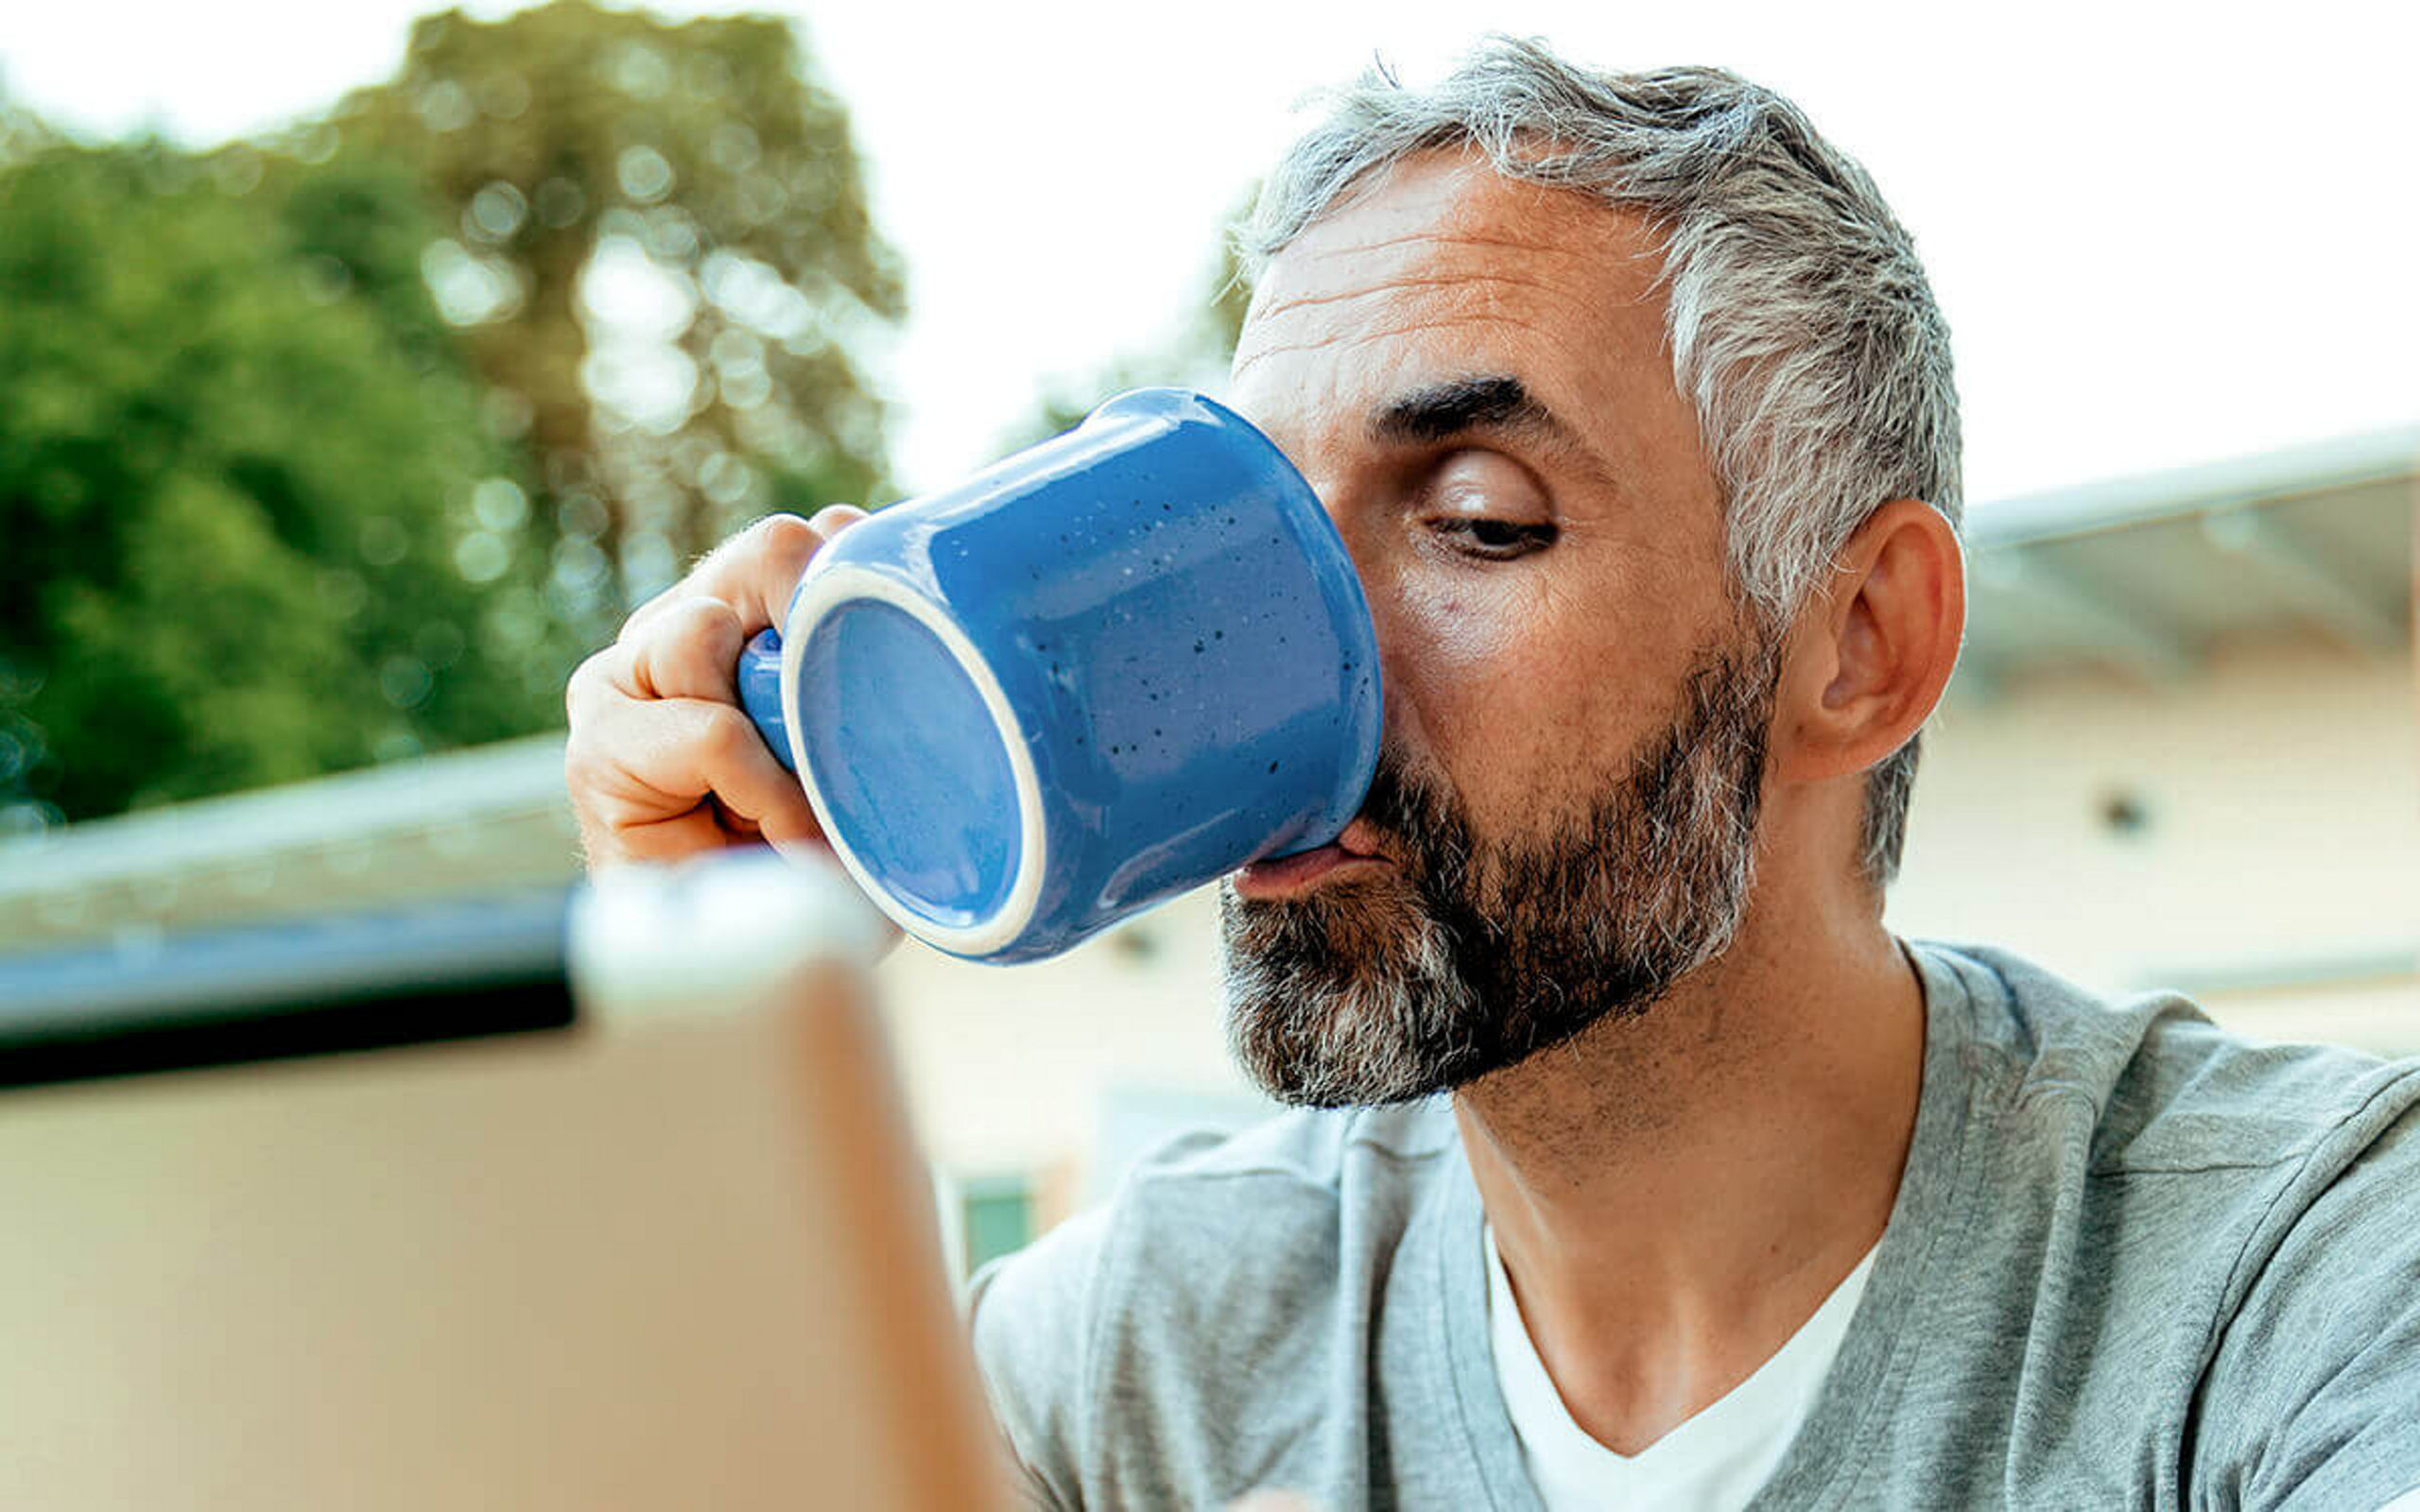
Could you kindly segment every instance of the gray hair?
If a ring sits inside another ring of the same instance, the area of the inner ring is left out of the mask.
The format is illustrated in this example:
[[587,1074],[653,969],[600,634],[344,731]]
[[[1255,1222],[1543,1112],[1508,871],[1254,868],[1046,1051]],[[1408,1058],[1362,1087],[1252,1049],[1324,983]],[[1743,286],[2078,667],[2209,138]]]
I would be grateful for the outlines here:
[[[1408,89],[1381,67],[1334,95],[1330,116],[1292,147],[1267,181],[1236,249],[1248,278],[1314,221],[1370,182],[1374,171],[1430,149],[1474,146],[1504,176],[1585,192],[1645,215],[1661,232],[1675,384],[1690,400],[1727,509],[1728,570],[1737,597],[1772,629],[1787,623],[1871,511],[1895,498],[1925,500],[1955,524],[1961,517],[1960,422],[1947,330],[1909,237],[1859,164],[1824,140],[1791,101],[1721,70],[1691,67],[1607,76],[1571,67],[1536,42],[1494,36],[1431,90]],[[1869,774],[1858,865],[1877,889],[1896,876],[1919,742],[1913,738]]]

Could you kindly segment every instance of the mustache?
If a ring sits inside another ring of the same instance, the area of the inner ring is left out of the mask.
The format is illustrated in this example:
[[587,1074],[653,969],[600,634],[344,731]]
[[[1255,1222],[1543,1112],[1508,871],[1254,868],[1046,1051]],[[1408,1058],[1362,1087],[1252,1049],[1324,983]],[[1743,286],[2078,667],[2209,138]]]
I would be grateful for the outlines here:
[[1422,774],[1399,746],[1382,745],[1358,816],[1372,827],[1391,854],[1419,873],[1446,873],[1458,880],[1467,873],[1476,845],[1470,825],[1451,788]]

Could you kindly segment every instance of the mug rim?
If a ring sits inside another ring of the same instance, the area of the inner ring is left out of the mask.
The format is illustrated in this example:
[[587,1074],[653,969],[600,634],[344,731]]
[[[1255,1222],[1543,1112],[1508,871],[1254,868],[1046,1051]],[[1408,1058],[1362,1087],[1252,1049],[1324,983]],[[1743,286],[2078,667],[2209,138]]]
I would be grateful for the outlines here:
[[[935,602],[888,573],[859,564],[835,562],[820,573],[810,569],[793,596],[783,628],[784,645],[798,648],[781,659],[781,696],[792,759],[827,843],[860,887],[905,932],[948,953],[969,955],[990,954],[1012,944],[1028,930],[1036,912],[1046,867],[1046,829],[1038,776],[1025,730],[993,669],[970,638]],[[829,613],[847,604],[872,600],[903,610],[938,640],[979,695],[1008,758],[1019,811],[1019,858],[1007,899],[991,916],[973,924],[951,925],[908,906],[876,879],[838,827],[806,752],[800,683],[807,638]]]

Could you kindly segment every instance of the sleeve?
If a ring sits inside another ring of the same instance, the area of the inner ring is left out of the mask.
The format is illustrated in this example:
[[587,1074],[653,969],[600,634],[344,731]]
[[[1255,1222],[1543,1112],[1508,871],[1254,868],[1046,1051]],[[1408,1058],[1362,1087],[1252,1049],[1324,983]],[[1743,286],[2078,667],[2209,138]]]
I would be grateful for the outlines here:
[[[2384,1507],[2420,1487],[2420,1116],[2410,1077],[2387,1089],[2350,1125],[2386,1124],[2332,1178],[2323,1178],[2225,1322],[2200,1392],[2191,1463],[2198,1505],[2292,1512]],[[2294,1182],[2279,1197],[2289,1207],[2313,1188]]]
[[1026,1500],[1034,1508],[1071,1512],[1082,1505],[1080,1476],[1091,1400],[1091,1307],[1108,1213],[1099,1211],[1070,1220],[1020,1251],[988,1263],[969,1284],[967,1325],[991,1413],[1019,1473]]

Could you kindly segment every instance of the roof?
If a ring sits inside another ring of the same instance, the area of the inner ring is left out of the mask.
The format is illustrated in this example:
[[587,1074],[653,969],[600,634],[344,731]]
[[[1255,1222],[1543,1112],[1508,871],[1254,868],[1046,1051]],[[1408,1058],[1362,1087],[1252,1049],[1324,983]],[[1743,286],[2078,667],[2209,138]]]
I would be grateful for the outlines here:
[[2350,436],[2253,456],[2066,489],[1979,506],[1968,518],[1969,627],[1959,679],[1965,693],[1986,695],[2009,678],[2084,665],[2113,666],[2148,679],[2176,678],[2228,644],[2289,636],[2322,637],[2356,656],[2402,657],[2411,651],[2414,510],[2420,508],[2420,426]]
[[124,931],[198,926],[283,914],[364,908],[463,891],[565,882],[579,873],[576,828],[564,787],[562,736],[542,735],[255,791],[89,821],[0,845],[0,951],[101,936]]

